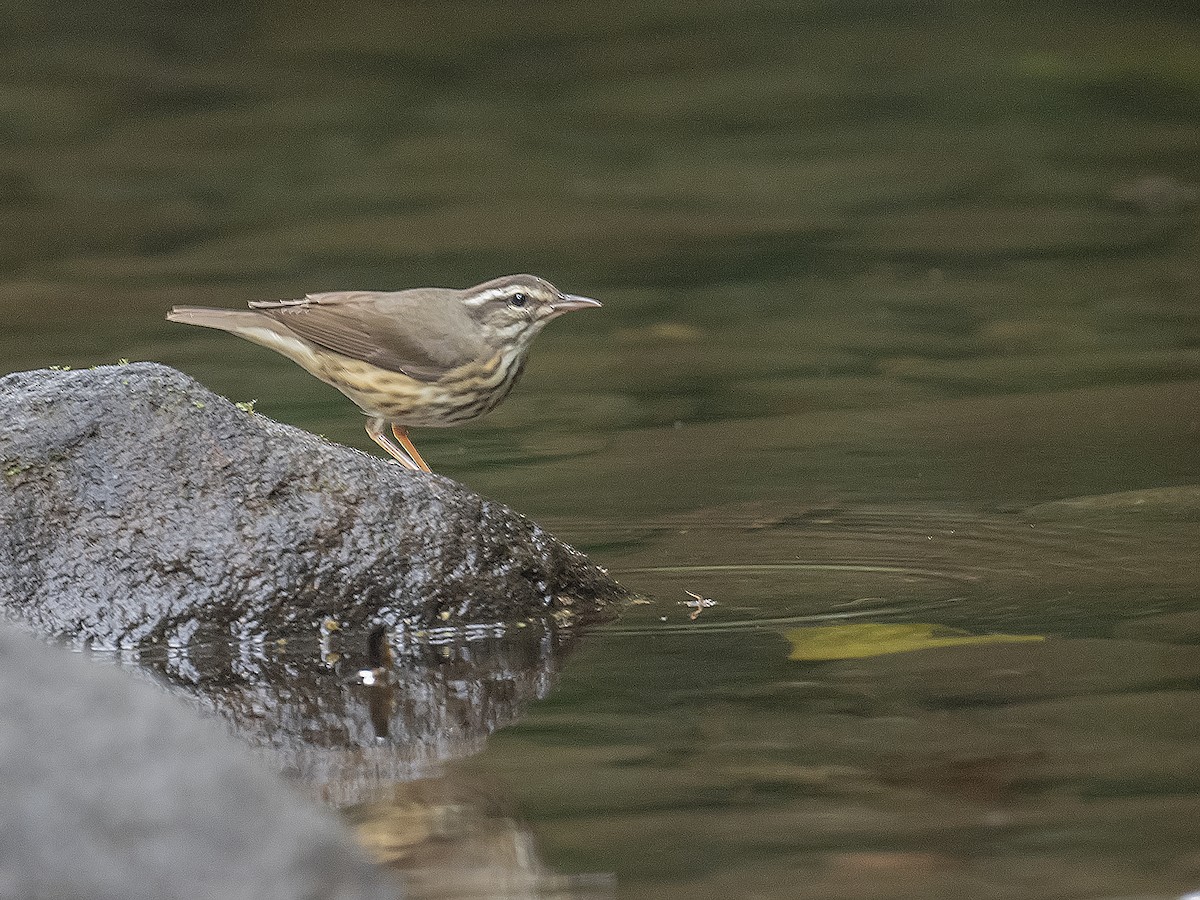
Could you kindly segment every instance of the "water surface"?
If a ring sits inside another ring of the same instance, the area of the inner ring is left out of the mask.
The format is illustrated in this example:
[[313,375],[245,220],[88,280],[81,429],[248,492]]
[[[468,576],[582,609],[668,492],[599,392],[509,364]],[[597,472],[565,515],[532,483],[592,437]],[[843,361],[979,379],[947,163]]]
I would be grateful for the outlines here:
[[[1187,4],[882,2],[629,4],[625,3],[228,5],[166,11],[155,4],[19,6],[11,11],[0,72],[0,370],[159,359],[261,412],[372,451],[352,405],[281,358],[225,335],[165,323],[171,303],[230,305],[335,288],[465,284],[524,270],[605,301],[604,311],[558,321],[540,338],[522,385],[492,417],[470,428],[414,435],[431,466],[540,520],[655,600],[589,636],[444,636],[397,652],[393,688],[363,695],[352,665],[309,666],[234,652],[220,685],[178,660],[153,666],[197,702],[239,723],[274,710],[246,739],[344,813],[381,857],[408,874],[416,896],[1173,898],[1200,886],[1200,597],[1200,227],[1200,22]],[[313,693],[254,692],[305,676]]]

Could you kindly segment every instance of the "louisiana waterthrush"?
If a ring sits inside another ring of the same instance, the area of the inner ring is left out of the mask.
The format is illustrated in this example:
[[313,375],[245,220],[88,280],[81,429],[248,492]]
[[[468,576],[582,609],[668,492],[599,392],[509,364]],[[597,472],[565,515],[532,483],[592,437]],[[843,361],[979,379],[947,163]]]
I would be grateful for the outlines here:
[[489,412],[503,400],[521,375],[532,340],[550,320],[572,310],[601,306],[597,300],[562,293],[546,280],[530,275],[511,275],[466,289],[420,288],[391,292],[351,291],[311,294],[300,300],[250,302],[250,311],[182,306],[172,308],[168,320],[223,330],[283,354],[351,399],[369,417],[366,429],[371,438],[406,468],[430,471],[406,434],[409,427],[446,427],[461,424]]

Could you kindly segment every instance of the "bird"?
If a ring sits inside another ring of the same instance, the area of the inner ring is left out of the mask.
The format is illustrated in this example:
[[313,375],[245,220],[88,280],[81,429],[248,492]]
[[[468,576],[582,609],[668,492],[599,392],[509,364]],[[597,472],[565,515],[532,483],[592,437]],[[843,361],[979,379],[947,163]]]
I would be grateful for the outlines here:
[[247,310],[175,305],[166,317],[170,321],[222,330],[280,353],[351,399],[367,417],[366,433],[407,470],[431,471],[407,435],[410,427],[451,427],[490,413],[508,394],[522,375],[532,341],[550,321],[570,311],[602,306],[596,299],[563,293],[545,279],[527,273],[500,277],[466,289],[416,288],[394,291],[337,291],[309,294],[301,299],[249,302]]

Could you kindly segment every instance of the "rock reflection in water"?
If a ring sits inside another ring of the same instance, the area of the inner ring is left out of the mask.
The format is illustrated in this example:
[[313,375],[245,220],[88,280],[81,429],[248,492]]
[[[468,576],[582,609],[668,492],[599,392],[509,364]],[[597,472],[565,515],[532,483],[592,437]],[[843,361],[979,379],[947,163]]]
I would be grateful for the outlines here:
[[574,639],[570,632],[532,625],[504,630],[477,629],[381,640],[368,634],[331,632],[319,640],[302,637],[274,643],[193,647],[138,661],[165,677],[174,690],[227,722],[231,730],[278,769],[338,808],[389,798],[394,784],[438,774],[440,764],[481,751],[488,734],[517,720],[531,701],[546,696]]
[[520,719],[531,702],[547,695],[577,635],[548,624],[500,629],[476,628],[415,636],[330,631],[319,639],[300,637],[281,642],[247,645],[211,645],[137,657],[138,671],[163,676],[172,690],[221,719],[264,759],[327,804],[341,809],[373,856],[404,876],[408,897],[492,897],[501,885],[505,897],[607,897],[612,886],[606,877],[558,875],[543,864],[533,836],[507,808],[511,805],[499,789],[477,779],[468,781],[445,772],[442,764],[480,752],[490,734]]

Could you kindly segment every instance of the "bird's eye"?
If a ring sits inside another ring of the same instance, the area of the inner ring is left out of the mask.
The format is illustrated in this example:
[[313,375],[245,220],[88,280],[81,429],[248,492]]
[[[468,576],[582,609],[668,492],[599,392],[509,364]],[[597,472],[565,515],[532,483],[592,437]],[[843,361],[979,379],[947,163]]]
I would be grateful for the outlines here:
[[519,308],[526,305],[528,298],[525,293],[518,292],[512,295],[509,302],[511,306]]

